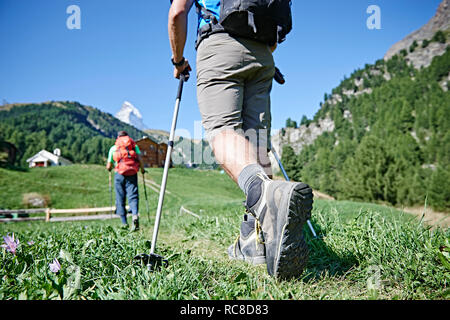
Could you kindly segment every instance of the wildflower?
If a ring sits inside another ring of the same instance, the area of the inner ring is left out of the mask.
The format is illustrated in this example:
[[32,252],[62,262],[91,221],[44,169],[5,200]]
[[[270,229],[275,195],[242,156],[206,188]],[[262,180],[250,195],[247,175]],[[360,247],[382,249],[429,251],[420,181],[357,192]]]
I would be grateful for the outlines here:
[[60,271],[61,267],[61,266],[58,260],[56,259],[58,258],[55,258],[52,263],[49,264],[50,271],[56,273]]
[[28,241],[27,244],[30,246],[34,244],[35,242],[31,240],[32,241]]
[[19,244],[20,243],[18,239],[16,241],[14,238],[14,232],[12,236],[12,238],[8,233],[8,235],[3,237],[4,241],[4,244],[1,245],[1,247],[5,248],[7,251],[13,253],[15,256],[16,254],[16,250]]

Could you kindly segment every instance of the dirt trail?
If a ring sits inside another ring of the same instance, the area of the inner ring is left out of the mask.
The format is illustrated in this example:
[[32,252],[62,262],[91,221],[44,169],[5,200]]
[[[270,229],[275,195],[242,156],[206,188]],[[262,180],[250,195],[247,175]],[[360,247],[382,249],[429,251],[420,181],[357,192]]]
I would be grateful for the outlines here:
[[[424,219],[425,223],[432,226],[439,226],[443,228],[448,228],[450,225],[450,213],[442,212],[435,211],[430,208],[426,208]],[[419,207],[411,207],[395,208],[398,210],[414,215],[419,219],[421,219],[424,212],[424,206]],[[317,199],[335,200],[333,197],[319,191],[313,189],[314,198]],[[279,176],[274,176],[274,180],[284,180],[284,178]]]
[[[450,225],[450,213],[440,212],[433,211],[432,209],[428,208],[426,208],[425,212],[424,221],[426,224],[435,226],[439,226],[443,228],[448,228]],[[425,207],[404,207],[406,208],[399,209],[416,216],[420,219],[421,219],[424,212]]]

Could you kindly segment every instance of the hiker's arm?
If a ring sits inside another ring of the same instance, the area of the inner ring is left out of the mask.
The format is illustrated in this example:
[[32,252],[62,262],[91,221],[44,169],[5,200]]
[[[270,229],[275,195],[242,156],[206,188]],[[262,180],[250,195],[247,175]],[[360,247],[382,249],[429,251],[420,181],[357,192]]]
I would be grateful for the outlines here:
[[[187,35],[187,24],[188,14],[193,4],[193,0],[174,0],[171,6],[169,11],[168,24],[168,29],[170,45],[172,50],[172,57],[175,62],[180,62],[183,58],[184,49],[186,41]],[[186,68],[191,72],[191,68],[188,61],[186,59],[185,62],[182,66],[174,67],[174,77],[178,79],[180,75]]]
[[111,147],[108,153],[106,168],[109,172],[110,171],[113,169],[113,157],[112,153],[113,147]]
[[141,171],[141,173],[145,173],[145,169],[143,160],[141,156],[139,155],[137,155],[137,159],[139,163]]

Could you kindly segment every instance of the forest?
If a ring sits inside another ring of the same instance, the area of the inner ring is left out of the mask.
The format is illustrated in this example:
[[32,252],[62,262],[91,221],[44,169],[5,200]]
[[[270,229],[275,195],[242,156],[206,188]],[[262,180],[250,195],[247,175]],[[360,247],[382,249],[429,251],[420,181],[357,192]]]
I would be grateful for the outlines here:
[[7,105],[0,107],[0,141],[7,141],[14,144],[19,150],[15,165],[23,168],[27,165],[26,160],[43,149],[51,152],[56,148],[60,148],[62,156],[76,163],[97,164],[105,164],[109,148],[113,145],[118,131],[123,130],[127,131],[132,138],[138,139],[147,134],[117,119],[110,114],[102,112],[98,109],[75,102],[51,102],[36,104]]
[[[450,70],[450,50],[448,46],[446,52],[443,56],[436,56],[429,67],[418,70],[409,65],[402,54],[397,55],[387,61],[381,60],[356,71],[329,94],[325,94],[322,106],[311,121],[303,117],[299,124],[306,126],[328,116],[334,121],[335,127],[334,132],[325,132],[311,144],[303,148],[297,155],[291,146],[283,145],[282,158],[288,173],[293,179],[308,182],[312,187],[338,198],[385,203],[396,205],[407,205],[426,204],[438,210],[450,211],[450,125],[450,98],[448,77]],[[286,124],[296,128],[296,122],[289,118]]]

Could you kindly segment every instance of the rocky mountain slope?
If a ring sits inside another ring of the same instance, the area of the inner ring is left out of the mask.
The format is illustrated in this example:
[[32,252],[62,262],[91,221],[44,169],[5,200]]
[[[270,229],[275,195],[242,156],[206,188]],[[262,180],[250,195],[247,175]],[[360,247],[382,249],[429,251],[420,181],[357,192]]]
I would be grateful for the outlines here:
[[[301,152],[302,148],[313,143],[317,137],[321,136],[324,132],[332,132],[335,128],[334,122],[327,116],[322,111],[328,107],[341,103],[345,100],[365,94],[371,94],[374,88],[384,81],[388,81],[392,78],[392,74],[388,70],[387,64],[383,64],[379,61],[374,65],[370,66],[366,66],[366,70],[357,70],[350,78],[345,80],[329,95],[312,122],[307,125],[302,125],[297,128],[284,128],[272,136],[272,144],[276,151],[281,154],[284,145],[289,145],[294,149],[295,153]],[[429,67],[433,58],[444,54],[449,44],[450,32],[450,0],[443,0],[439,6],[436,13],[426,25],[406,37],[391,47],[383,58],[386,63],[397,55],[404,57],[405,61],[410,65],[417,69]],[[444,91],[448,91],[448,82],[450,82],[450,73],[440,79],[440,84]],[[349,110],[344,110],[343,118],[350,120],[352,116]],[[441,39],[433,39],[439,31],[445,36],[444,41]],[[279,171],[278,167],[274,165],[274,170]],[[415,41],[418,46],[412,46]]]
[[[450,28],[450,0],[443,0],[439,6],[435,15],[429,22],[418,30],[412,33],[391,47],[386,54],[384,58],[386,61],[390,59],[395,55],[405,50],[407,52],[406,59],[410,62],[417,68],[429,66],[433,57],[441,55],[445,52],[446,47],[446,43],[437,41],[430,44],[424,47],[424,44],[435,36],[436,32],[440,31],[447,33]],[[411,48],[415,46],[416,42],[417,48],[411,52]]]

